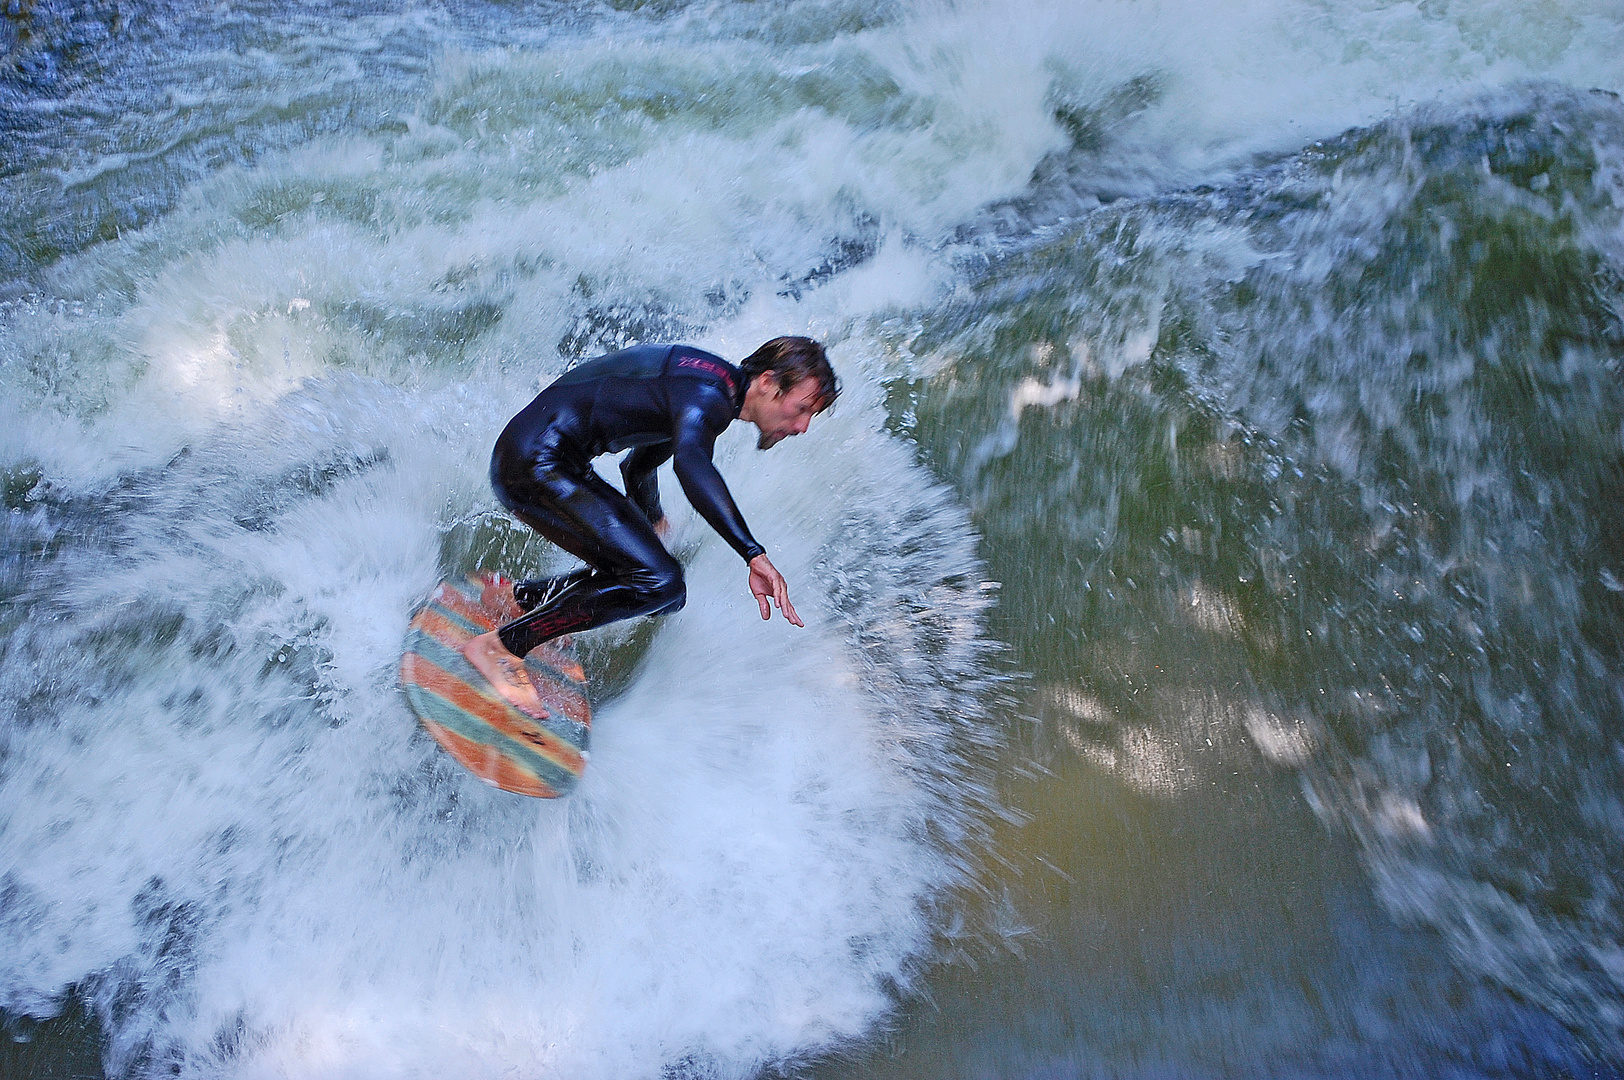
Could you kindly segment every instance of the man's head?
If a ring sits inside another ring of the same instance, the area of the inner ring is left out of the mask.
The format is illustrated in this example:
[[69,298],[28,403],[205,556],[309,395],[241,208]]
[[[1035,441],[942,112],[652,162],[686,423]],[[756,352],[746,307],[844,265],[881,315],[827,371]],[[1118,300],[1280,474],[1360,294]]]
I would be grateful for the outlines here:
[[740,365],[746,384],[745,400],[739,417],[755,424],[759,428],[758,449],[768,449],[784,438],[807,430],[811,417],[823,411],[833,403],[840,391],[839,383],[821,345],[809,338],[785,336],[773,339],[763,345]]

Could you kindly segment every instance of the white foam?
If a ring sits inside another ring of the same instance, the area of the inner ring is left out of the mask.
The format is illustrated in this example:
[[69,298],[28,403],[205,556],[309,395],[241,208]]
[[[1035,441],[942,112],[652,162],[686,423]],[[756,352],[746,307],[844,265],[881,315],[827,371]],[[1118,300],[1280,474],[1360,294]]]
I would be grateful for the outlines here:
[[[599,712],[591,770],[571,800],[547,805],[483,789],[417,733],[394,684],[405,614],[435,578],[439,528],[483,501],[482,443],[459,441],[469,405],[413,398],[362,378],[311,384],[249,426],[226,425],[143,491],[118,524],[133,541],[118,558],[92,549],[42,573],[66,615],[30,622],[6,668],[8,696],[66,677],[56,710],[9,746],[7,815],[8,879],[31,930],[3,968],[14,1005],[21,989],[57,987],[118,966],[150,996],[125,1016],[114,1065],[148,1038],[193,1076],[481,1076],[514,1068],[575,1077],[657,1076],[664,1064],[694,1054],[734,1076],[861,1033],[888,1008],[887,981],[904,980],[930,939],[921,903],[954,878],[954,859],[921,840],[927,818],[950,824],[962,812],[922,777],[952,765],[954,734],[924,696],[880,672],[852,638],[895,602],[967,567],[964,527],[876,428],[874,394],[858,386],[822,435],[743,467],[741,439],[724,454],[810,625],[760,624],[736,555],[683,520],[686,542],[698,542],[688,609],[664,621],[632,690]],[[830,609],[829,576],[883,570],[891,580],[853,611]],[[961,659],[974,663],[974,600],[942,595],[937,617],[961,621]],[[278,488],[279,477],[326,463],[340,475],[315,496]],[[863,534],[897,527],[935,552],[901,559]],[[36,649],[121,668],[116,678],[21,659]],[[116,641],[181,616],[178,641]],[[265,526],[245,532],[233,524],[257,506]],[[961,711],[975,699],[939,684]]]

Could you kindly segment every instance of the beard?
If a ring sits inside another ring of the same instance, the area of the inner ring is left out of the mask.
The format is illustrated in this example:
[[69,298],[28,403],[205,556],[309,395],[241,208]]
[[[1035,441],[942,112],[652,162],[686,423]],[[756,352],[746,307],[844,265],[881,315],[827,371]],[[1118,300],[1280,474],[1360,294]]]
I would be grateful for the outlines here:
[[762,451],[768,450],[783,438],[783,436],[770,435],[765,432],[758,433],[757,450]]

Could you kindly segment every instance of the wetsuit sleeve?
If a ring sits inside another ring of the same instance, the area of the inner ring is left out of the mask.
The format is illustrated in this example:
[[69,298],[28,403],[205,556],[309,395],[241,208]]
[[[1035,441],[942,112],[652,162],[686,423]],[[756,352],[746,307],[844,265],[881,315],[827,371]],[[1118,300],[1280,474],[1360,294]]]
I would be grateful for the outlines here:
[[656,468],[672,456],[672,446],[669,442],[635,448],[622,459],[620,466],[626,494],[648,519],[651,524],[658,522],[663,516],[658,490]]
[[715,438],[733,419],[731,407],[715,390],[705,390],[706,395],[714,400],[714,404],[696,399],[677,408],[672,441],[674,471],[689,501],[700,514],[747,562],[766,550],[753,538],[712,458]]

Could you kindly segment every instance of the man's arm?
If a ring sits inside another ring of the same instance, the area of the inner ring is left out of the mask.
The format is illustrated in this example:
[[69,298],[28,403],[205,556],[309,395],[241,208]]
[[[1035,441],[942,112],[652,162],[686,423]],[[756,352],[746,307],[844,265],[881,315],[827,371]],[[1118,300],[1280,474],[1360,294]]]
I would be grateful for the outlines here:
[[717,396],[722,406],[720,413],[697,404],[683,408],[676,418],[671,445],[674,471],[689,501],[705,520],[748,562],[766,551],[751,534],[712,458],[715,437],[732,417],[727,403]]
[[770,619],[771,605],[778,606],[786,619],[795,626],[804,626],[789,599],[786,581],[769,560],[763,547],[753,539],[712,459],[715,437],[733,418],[730,404],[712,391],[709,401],[702,397],[678,414],[672,441],[674,470],[691,504],[746,561],[749,567],[749,589],[758,601],[763,620]]
[[644,514],[652,525],[658,525],[664,518],[659,496],[656,472],[657,468],[672,456],[672,445],[668,442],[635,448],[622,459],[620,466],[625,492],[630,499]]

